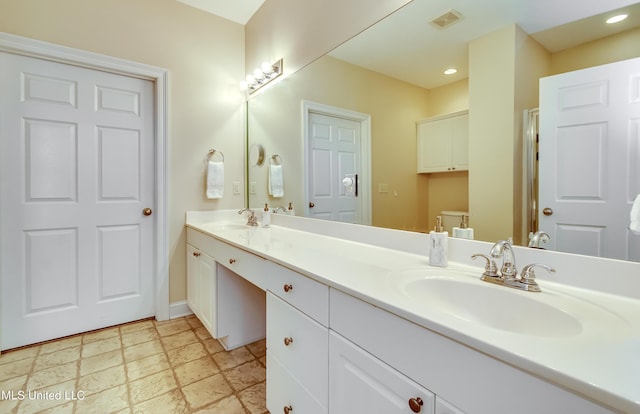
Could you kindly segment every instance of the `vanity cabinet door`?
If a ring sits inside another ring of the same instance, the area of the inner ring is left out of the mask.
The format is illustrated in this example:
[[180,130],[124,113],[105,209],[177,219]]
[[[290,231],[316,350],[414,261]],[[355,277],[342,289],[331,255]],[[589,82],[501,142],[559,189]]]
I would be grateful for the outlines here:
[[216,272],[216,263],[213,258],[194,246],[187,244],[187,301],[190,308],[214,338],[216,336],[215,322]]
[[329,343],[329,360],[330,380],[329,403],[330,412],[341,413],[365,413],[372,414],[413,413],[434,414],[434,394],[427,390],[349,341],[331,331]]
[[[328,414],[326,403],[322,404],[293,376],[289,372],[277,359],[267,355],[267,382],[266,386],[267,400],[267,408],[269,412],[275,414],[284,412],[293,414],[297,413],[310,414]],[[359,412],[355,411],[354,414]]]

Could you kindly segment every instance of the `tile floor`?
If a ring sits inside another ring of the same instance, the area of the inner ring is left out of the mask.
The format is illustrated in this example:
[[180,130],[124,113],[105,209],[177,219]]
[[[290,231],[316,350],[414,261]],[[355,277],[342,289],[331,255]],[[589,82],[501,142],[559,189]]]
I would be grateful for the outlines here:
[[213,339],[194,315],[163,322],[145,320],[69,337],[2,353],[0,357],[0,413],[170,413],[264,414],[268,412],[265,407],[266,354],[265,341],[261,341],[227,352]]

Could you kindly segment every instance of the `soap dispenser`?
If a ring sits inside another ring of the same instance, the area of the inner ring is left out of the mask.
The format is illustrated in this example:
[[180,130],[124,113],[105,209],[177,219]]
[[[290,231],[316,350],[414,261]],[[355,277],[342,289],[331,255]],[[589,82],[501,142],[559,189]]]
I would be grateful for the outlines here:
[[448,255],[448,232],[443,229],[441,216],[436,216],[436,225],[433,231],[429,232],[429,266],[446,267],[448,264],[447,253]]
[[459,227],[452,227],[452,236],[457,238],[461,238],[473,240],[474,238],[474,230],[468,227],[468,216],[464,214],[462,216],[462,220]]
[[269,211],[268,205],[266,202],[265,204],[262,216],[262,226],[264,227],[268,227],[270,226],[271,214],[270,209]]
[[287,212],[286,214],[289,215],[293,216],[295,215],[295,211],[292,205],[292,202],[289,202]]

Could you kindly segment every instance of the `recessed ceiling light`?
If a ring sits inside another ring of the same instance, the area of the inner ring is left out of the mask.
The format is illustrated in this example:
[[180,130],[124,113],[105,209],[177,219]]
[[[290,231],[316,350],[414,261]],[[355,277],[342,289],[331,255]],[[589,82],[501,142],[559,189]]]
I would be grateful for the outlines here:
[[457,69],[455,68],[449,68],[442,72],[446,75],[451,75],[457,73]]
[[612,17],[606,20],[607,25],[608,24],[612,24],[620,22],[626,19],[629,16],[626,14],[621,14]]

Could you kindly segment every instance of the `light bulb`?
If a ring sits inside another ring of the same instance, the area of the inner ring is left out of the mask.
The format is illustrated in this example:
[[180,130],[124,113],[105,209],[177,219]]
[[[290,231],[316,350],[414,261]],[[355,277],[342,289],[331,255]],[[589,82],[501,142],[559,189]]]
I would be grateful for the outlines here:
[[254,76],[249,74],[246,78],[246,83],[250,85],[254,84],[256,82],[256,78],[255,80]]
[[265,77],[265,73],[261,70],[259,69],[255,69],[253,73],[253,75],[255,78],[255,79],[259,81]]
[[261,65],[261,69],[265,74],[269,75],[274,72],[273,67],[272,65],[265,61]]

